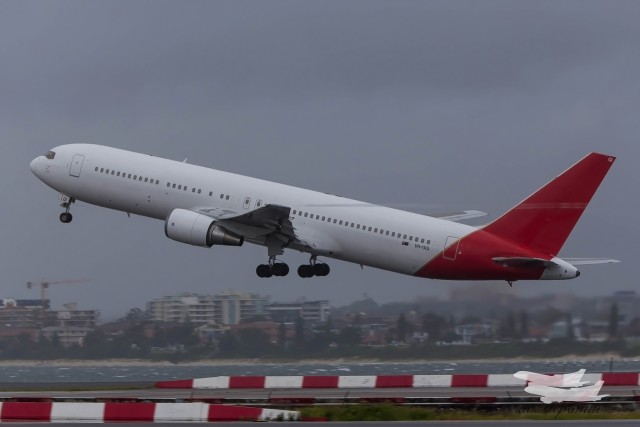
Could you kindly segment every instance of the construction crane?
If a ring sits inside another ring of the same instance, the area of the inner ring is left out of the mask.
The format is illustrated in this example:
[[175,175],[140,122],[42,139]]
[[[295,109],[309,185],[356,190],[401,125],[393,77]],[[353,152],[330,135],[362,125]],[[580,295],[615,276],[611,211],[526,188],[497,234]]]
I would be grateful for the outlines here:
[[30,289],[36,286],[40,286],[41,312],[41,323],[44,323],[44,313],[46,309],[46,291],[51,285],[66,284],[70,284],[85,283],[90,281],[90,279],[71,279],[69,280],[47,281],[42,281],[38,283],[27,282],[27,288]]

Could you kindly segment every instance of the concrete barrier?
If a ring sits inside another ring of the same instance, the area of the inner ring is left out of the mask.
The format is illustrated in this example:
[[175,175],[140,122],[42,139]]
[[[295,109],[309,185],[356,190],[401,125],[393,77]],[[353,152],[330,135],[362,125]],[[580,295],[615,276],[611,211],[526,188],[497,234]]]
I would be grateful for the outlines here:
[[220,421],[253,421],[284,420],[299,420],[299,412],[275,409],[194,402],[184,403],[119,402],[6,402],[0,402],[0,421],[76,422],[197,422]]
[[[355,388],[412,388],[435,387],[512,387],[526,386],[526,381],[515,377],[510,374],[455,374],[451,375],[414,375],[314,376],[226,376],[185,380],[178,380],[157,382],[155,386],[159,388],[230,389],[246,388],[265,389],[336,388],[344,389]],[[588,373],[583,376],[583,381],[594,383],[603,379],[605,386],[610,385],[636,386],[640,384],[640,373],[620,372],[618,373]]]

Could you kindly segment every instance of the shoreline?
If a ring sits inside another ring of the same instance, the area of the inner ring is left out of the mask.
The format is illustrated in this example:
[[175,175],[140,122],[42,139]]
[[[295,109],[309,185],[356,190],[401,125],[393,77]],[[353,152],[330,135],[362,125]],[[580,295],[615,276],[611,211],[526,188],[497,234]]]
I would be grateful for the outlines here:
[[419,364],[488,364],[492,363],[513,364],[548,362],[553,364],[568,363],[601,362],[606,363],[612,362],[640,361],[639,357],[620,357],[616,354],[610,353],[587,355],[573,355],[550,358],[535,358],[529,357],[507,358],[467,359],[434,360],[414,359],[398,359],[392,360],[348,358],[326,359],[278,360],[262,359],[207,359],[174,363],[169,361],[157,361],[141,359],[116,359],[76,360],[72,359],[50,360],[0,360],[0,367],[39,366],[68,367],[123,366],[121,367],[142,366],[157,367],[168,366],[238,366],[261,365],[348,365],[402,364],[406,365]]

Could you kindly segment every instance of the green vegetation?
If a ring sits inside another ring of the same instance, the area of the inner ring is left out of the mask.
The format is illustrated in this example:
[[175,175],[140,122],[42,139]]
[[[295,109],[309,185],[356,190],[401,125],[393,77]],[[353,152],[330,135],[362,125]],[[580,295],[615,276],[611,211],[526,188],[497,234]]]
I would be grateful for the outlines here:
[[482,411],[476,410],[442,409],[406,406],[397,406],[386,404],[384,405],[327,406],[302,408],[301,413],[302,419],[325,419],[329,421],[408,421],[431,420],[515,420],[519,419],[540,420],[572,420],[595,419],[640,419],[640,412],[631,410],[627,411],[600,409],[596,411],[583,404],[574,404],[543,406],[521,411],[515,410],[502,410]]

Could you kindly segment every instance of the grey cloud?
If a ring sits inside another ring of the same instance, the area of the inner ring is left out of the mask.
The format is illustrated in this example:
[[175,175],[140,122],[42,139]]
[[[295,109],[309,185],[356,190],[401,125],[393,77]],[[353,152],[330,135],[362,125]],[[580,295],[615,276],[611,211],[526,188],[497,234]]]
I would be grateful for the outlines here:
[[[234,288],[270,294],[279,299],[328,298],[338,304],[367,294],[381,300],[406,299],[422,294],[446,294],[452,283],[419,280],[332,261],[332,274],[322,282],[301,282],[295,277],[266,282],[255,277],[253,268],[267,257],[263,247],[200,250],[166,240],[161,223],[84,205],[74,206],[75,219],[69,228],[57,223],[57,197],[28,171],[29,160],[53,146],[68,142],[91,142],[144,152],[282,182],[374,202],[396,204],[424,212],[464,208],[482,209],[496,216],[591,150],[609,152],[620,157],[564,250],[568,256],[611,256],[623,259],[623,264],[588,269],[576,282],[518,284],[513,292],[538,292],[557,289],[601,294],[633,285],[637,271],[632,260],[640,256],[629,236],[637,234],[638,199],[631,192],[640,184],[635,159],[639,158],[640,58],[637,2],[563,1],[514,2],[510,1],[366,1],[286,1],[170,2],[159,1],[57,2],[4,1],[0,3],[0,190],[3,198],[0,254],[5,263],[0,275],[7,297],[29,296],[23,282],[43,278],[92,277],[90,286],[53,290],[54,304],[74,300],[114,315],[151,297],[185,290],[204,293]],[[307,261],[305,256],[289,252],[285,259],[293,265]]]

